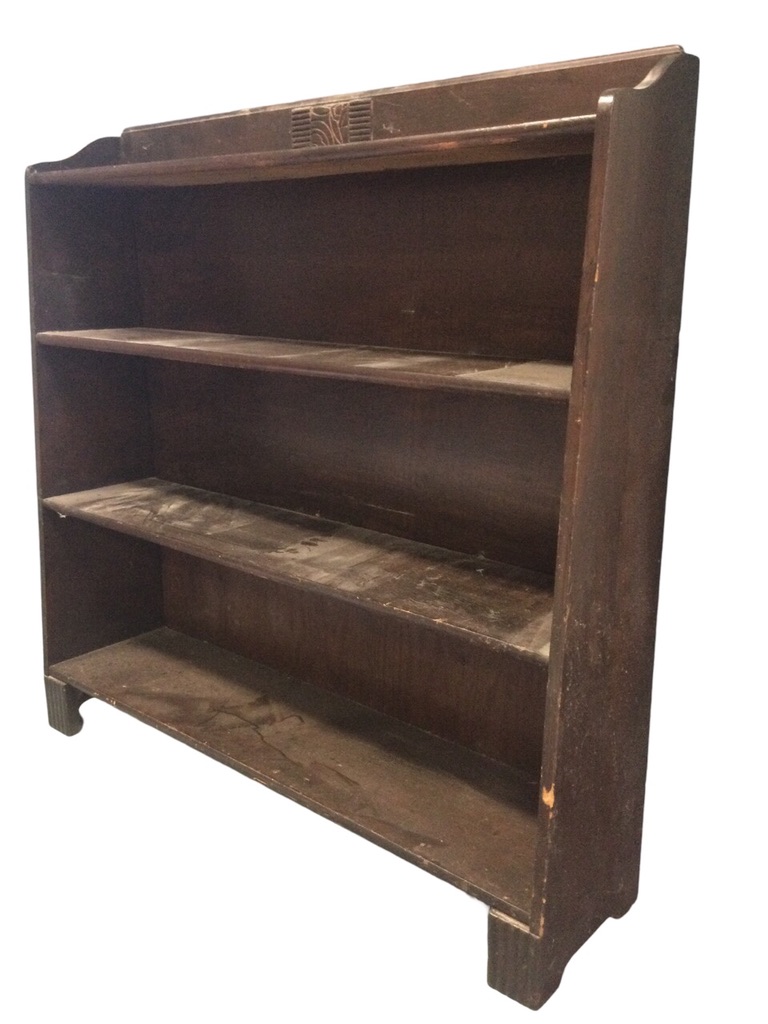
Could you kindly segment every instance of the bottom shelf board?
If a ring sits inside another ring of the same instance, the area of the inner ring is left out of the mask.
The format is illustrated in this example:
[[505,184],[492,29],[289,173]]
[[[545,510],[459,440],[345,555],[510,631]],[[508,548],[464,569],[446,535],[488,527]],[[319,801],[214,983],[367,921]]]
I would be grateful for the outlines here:
[[336,695],[299,682],[272,669],[165,627],[51,666],[50,676],[131,714],[388,849],[526,924],[529,918],[537,826],[536,782],[523,780],[515,770]]

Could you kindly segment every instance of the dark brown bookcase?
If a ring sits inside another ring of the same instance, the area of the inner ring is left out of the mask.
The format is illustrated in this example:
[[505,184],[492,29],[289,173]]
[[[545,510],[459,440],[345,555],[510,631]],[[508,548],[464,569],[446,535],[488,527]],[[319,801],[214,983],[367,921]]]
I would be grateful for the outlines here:
[[683,273],[697,72],[696,59],[670,47],[139,128],[93,143],[70,160],[31,167],[27,174],[48,703],[51,725],[70,735],[82,726],[78,707],[88,696],[104,699],[473,894],[489,906],[489,984],[532,1007],[554,991],[569,957],[606,917],[624,914],[636,897],[659,569]]

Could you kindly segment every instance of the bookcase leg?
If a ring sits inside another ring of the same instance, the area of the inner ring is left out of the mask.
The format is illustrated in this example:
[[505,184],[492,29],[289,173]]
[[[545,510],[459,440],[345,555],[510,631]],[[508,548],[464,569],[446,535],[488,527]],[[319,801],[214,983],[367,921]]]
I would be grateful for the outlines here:
[[543,942],[536,936],[504,914],[491,909],[489,913],[488,945],[489,949],[488,966],[488,985],[531,1009],[539,1009],[559,986],[565,965],[547,953]]
[[46,677],[45,682],[48,716],[50,726],[68,736],[76,735],[84,725],[79,709],[83,702],[88,699],[88,695],[65,683]]

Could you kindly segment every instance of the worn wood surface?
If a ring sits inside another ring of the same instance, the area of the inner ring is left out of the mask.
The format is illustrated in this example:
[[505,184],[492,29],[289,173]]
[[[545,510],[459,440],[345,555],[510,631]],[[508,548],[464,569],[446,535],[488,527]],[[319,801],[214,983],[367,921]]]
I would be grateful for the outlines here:
[[392,614],[417,617],[437,629],[460,632],[470,641],[506,648],[520,656],[547,661],[551,628],[551,579],[490,560],[474,558],[414,542],[152,478],[45,499],[44,506],[61,516],[73,516],[246,572],[307,587],[330,590],[339,598],[370,603]]
[[[542,940],[529,948],[536,959],[540,1001],[556,987],[569,956],[609,916],[622,916],[637,897],[657,599],[682,287],[698,67],[697,58],[682,55],[665,59],[642,89],[613,91],[603,98],[599,111],[583,289],[568,437],[542,777],[541,821],[531,930]],[[507,975],[507,993],[515,995],[515,981]]]
[[[66,185],[144,187],[225,184],[294,179],[428,167],[503,162],[588,154],[591,150],[594,115],[579,117],[541,121],[415,137],[363,142],[332,149],[286,149],[276,152],[254,152],[163,160],[155,162],[121,163],[104,166],[66,167],[60,169],[30,168],[27,178],[32,186]],[[285,136],[285,147],[290,146],[290,125]]]
[[535,792],[517,772],[344,699],[303,685],[273,670],[171,630],[162,629],[51,667],[50,676],[119,707],[402,856],[490,904],[526,920],[536,832]]
[[[432,169],[204,188],[147,189],[134,196],[137,260],[143,305],[142,314],[131,326],[256,335],[350,345],[364,344],[433,352],[486,355],[509,361],[572,359],[576,324],[590,172],[590,156]],[[115,327],[125,324],[103,321],[88,326]]]
[[411,539],[552,574],[554,569],[567,409],[567,404],[492,393],[393,388],[361,382],[264,374],[153,360],[150,369],[155,465],[153,476]]
[[84,489],[108,482],[115,482],[151,474],[154,466],[150,403],[146,367],[139,360],[120,360],[108,355],[41,347],[36,362],[40,416],[45,422],[38,446],[39,486],[42,495]]
[[422,617],[395,615],[373,602],[339,600],[333,589],[310,589],[256,576],[165,548],[163,552],[163,593],[164,621],[169,626],[277,668],[315,685],[335,692],[447,739],[539,776],[548,667],[544,659],[520,657],[503,646],[468,642],[466,632],[435,627]]
[[34,330],[69,330],[89,326],[124,327],[140,322],[141,308],[133,226],[134,198],[121,190],[56,187],[27,190],[28,241],[30,264],[30,301]]
[[491,391],[567,401],[570,389],[571,366],[567,363],[550,361],[511,362],[470,356],[405,351],[359,346],[342,346],[284,339],[143,328],[40,332],[36,338],[43,345],[163,359],[217,366],[366,381],[403,386],[446,388]]
[[162,625],[163,617],[160,552],[156,547],[115,531],[97,530],[76,519],[64,520],[48,509],[42,509],[41,535],[45,559],[43,578],[44,626],[47,665],[117,641]]
[[[606,916],[623,914],[636,895],[660,551],[683,266],[697,67],[678,47],[126,130],[121,140],[101,140],[67,161],[30,168],[27,178],[42,522],[46,644],[57,727],[77,727],[73,690],[100,695],[454,882],[489,903],[489,983],[529,1006],[540,1006],[557,986],[568,958]],[[521,364],[574,363],[569,401],[563,380],[520,384]],[[519,769],[542,781],[536,818],[519,783]],[[289,680],[277,670],[317,683],[316,690]]]
[[89,696],[73,687],[56,679],[46,676],[45,681],[47,710],[49,723],[51,727],[68,736],[76,735],[82,729],[83,721],[79,708]]
[[[588,152],[598,96],[605,88],[637,85],[663,55],[681,52],[675,46],[584,60],[373,91],[350,96],[328,97],[183,121],[127,128],[120,139],[100,139],[98,151],[31,168],[30,181],[42,183],[180,184],[248,180],[249,176],[333,173],[349,170],[418,165],[419,161],[446,163],[469,158],[471,162]],[[307,116],[318,128],[296,150],[295,114]],[[348,119],[363,105],[368,129],[361,135],[349,134]]]
[[[607,88],[637,85],[664,54],[680,53],[679,47],[666,47],[541,66],[507,70],[437,82],[420,83],[339,97],[327,97],[189,120],[129,128],[122,133],[120,152],[123,161],[164,161],[209,154],[283,150],[290,135],[291,115],[296,108],[330,112],[339,101],[344,105],[367,100],[370,104],[370,134],[373,139],[393,140],[471,131],[531,125],[532,130],[556,131],[562,121],[581,120],[592,122],[600,93]],[[316,139],[316,146],[329,146],[328,137]]]

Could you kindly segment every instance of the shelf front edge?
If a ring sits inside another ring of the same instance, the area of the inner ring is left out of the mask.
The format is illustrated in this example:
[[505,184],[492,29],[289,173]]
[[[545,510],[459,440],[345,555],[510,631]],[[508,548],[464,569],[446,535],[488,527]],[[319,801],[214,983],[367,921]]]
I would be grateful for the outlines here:
[[518,360],[371,346],[357,346],[270,337],[136,327],[69,331],[44,331],[37,334],[37,342],[44,346],[99,352],[245,370],[329,378],[404,387],[452,390],[511,395],[557,401],[569,401],[571,364],[547,360]]
[[26,177],[30,185],[98,185],[131,187],[220,184],[450,165],[591,154],[595,114],[586,115],[417,136],[305,148],[180,158],[151,162],[124,163],[85,167],[29,168]]

